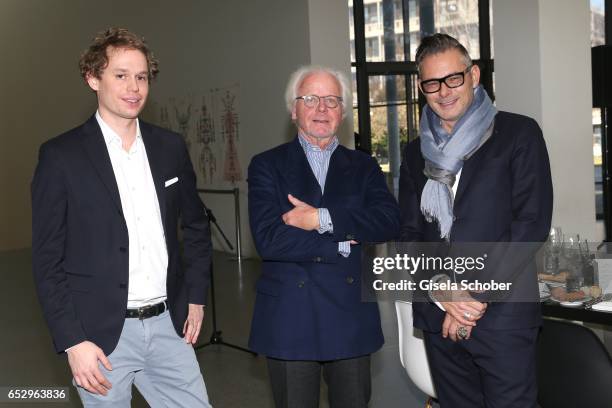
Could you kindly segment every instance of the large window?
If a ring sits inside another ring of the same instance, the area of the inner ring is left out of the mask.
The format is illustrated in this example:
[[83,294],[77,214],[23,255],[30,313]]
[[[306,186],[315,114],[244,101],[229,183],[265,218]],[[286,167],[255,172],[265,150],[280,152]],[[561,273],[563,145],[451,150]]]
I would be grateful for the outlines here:
[[354,112],[357,148],[366,151],[376,157],[384,171],[388,173],[390,182],[397,193],[401,153],[406,143],[418,137],[418,124],[423,101],[418,92],[415,53],[421,38],[436,32],[448,33],[464,44],[472,57],[482,70],[481,81],[493,98],[493,65],[491,45],[491,17],[490,0],[348,0],[350,11],[350,27]]
[[[602,165],[603,161],[602,154],[602,109],[594,107],[592,116],[593,134],[594,177],[595,179],[595,198],[596,216],[598,220],[604,220],[605,216],[603,186],[603,172]],[[604,0],[590,0],[591,12],[590,11],[591,20],[591,47],[603,45],[606,43],[605,32],[605,7]]]

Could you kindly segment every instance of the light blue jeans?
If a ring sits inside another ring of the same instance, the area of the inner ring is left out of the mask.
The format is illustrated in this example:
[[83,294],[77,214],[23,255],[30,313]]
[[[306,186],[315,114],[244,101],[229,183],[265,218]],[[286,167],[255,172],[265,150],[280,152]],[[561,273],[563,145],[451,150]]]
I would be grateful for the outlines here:
[[93,394],[82,388],[77,386],[78,393],[85,407],[98,407],[129,408],[132,395],[132,384],[134,384],[152,408],[162,407],[211,408],[203,378],[192,345],[185,343],[184,339],[178,336],[174,328],[168,310],[158,316],[142,320],[131,318],[126,319],[117,347],[108,357],[113,369],[109,371],[100,364],[101,371],[111,383],[112,387],[106,396]]

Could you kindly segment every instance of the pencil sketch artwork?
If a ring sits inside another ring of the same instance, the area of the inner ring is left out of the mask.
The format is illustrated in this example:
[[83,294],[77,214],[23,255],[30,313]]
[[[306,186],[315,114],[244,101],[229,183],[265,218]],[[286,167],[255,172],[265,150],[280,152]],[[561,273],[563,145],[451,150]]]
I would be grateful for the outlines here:
[[227,90],[222,97],[223,106],[222,121],[223,129],[222,134],[225,141],[225,159],[223,176],[224,180],[228,181],[234,184],[238,181],[242,180],[242,174],[236,145],[239,139],[238,125],[239,123],[238,114],[235,109],[236,95]]
[[198,155],[197,164],[202,175],[202,182],[205,184],[212,184],[215,173],[217,168],[215,155],[213,151],[213,146],[216,141],[214,119],[211,110],[207,107],[206,98],[202,96],[202,102],[197,125],[197,136],[196,140],[200,147],[200,151]]
[[190,126],[192,103],[186,97],[186,100],[183,100],[179,103],[175,103],[173,107],[176,121],[178,124],[178,131],[183,137],[189,151],[191,146],[190,136],[191,126]]
[[235,186],[237,182],[244,180],[241,164],[239,105],[239,87],[238,84],[222,88],[213,88],[198,95],[168,97],[164,102],[155,104],[157,123],[161,126],[179,133],[184,139],[192,160],[197,177],[198,187],[203,188],[230,188]]

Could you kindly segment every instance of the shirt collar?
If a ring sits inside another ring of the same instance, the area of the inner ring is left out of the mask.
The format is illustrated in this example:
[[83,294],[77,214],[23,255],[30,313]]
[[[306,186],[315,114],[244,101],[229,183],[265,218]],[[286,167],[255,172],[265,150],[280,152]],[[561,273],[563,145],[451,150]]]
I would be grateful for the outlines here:
[[[100,111],[96,111],[95,117],[101,129],[105,142],[109,146],[119,146],[121,149],[122,143],[121,137],[102,119],[102,118],[99,112]],[[130,150],[134,149],[139,143],[142,139],[138,118],[136,118],[136,138],[135,142]]]
[[307,151],[328,152],[332,154],[339,144],[338,138],[334,135],[331,141],[325,148],[321,149],[319,146],[311,144],[312,143],[308,142],[302,134],[298,133],[298,138],[301,145],[304,150]]

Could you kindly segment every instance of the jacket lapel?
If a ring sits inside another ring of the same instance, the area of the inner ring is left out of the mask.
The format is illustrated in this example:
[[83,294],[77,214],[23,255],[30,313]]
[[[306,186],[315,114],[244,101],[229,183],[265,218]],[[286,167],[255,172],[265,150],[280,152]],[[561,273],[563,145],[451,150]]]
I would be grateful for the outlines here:
[[464,163],[461,173],[458,186],[457,187],[457,192],[454,200],[455,202],[459,201],[461,197],[465,194],[465,191],[477,166],[476,165],[477,157],[472,157]]
[[324,195],[325,202],[329,202],[331,197],[332,201],[334,196],[339,194],[341,195],[344,190],[343,188],[350,179],[350,173],[351,167],[350,162],[343,147],[339,144],[331,156],[325,184]]
[[288,151],[287,164],[288,169],[287,178],[289,189],[289,193],[301,200],[313,206],[317,206],[321,203],[322,194],[321,189],[309,164],[305,153],[297,137],[296,137],[289,147]]
[[83,140],[84,148],[89,158],[119,211],[123,215],[122,207],[119,193],[109,154],[100,128],[94,114],[83,126],[85,136]]
[[165,230],[165,223],[164,223],[166,212],[166,206],[164,190],[165,190],[163,169],[164,157],[164,152],[161,145],[155,142],[155,138],[153,134],[153,128],[146,123],[140,120],[139,122],[142,138],[144,143],[151,172],[158,200],[162,222]]
[[457,188],[457,193],[455,197],[455,202],[461,199],[462,196],[464,195],[467,188],[475,173],[481,165],[482,160],[485,156],[486,150],[488,144],[491,140],[497,134],[498,130],[494,127],[493,133],[489,139],[480,147],[476,153],[466,161],[465,161],[462,169],[458,187]]

